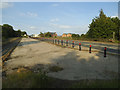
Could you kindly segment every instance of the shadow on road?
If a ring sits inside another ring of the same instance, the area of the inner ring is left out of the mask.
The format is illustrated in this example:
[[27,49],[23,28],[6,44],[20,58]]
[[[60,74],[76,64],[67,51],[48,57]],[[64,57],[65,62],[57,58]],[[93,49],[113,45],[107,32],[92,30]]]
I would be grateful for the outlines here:
[[61,73],[55,73],[54,75],[52,74],[54,76],[58,75],[59,76],[57,77],[62,76],[61,78],[65,78],[64,77],[68,78],[70,74],[71,78],[72,76],[73,75],[75,79],[81,79],[79,78],[90,79],[113,79],[117,78],[118,80],[118,56],[116,55],[110,56],[109,54],[105,59],[104,56],[102,54],[98,53],[97,52],[96,56],[93,56],[87,59],[82,58],[75,53],[77,52],[70,52],[65,55],[66,56],[60,57],[55,58],[57,59],[51,60],[52,62],[53,63],[64,68],[65,70],[66,71],[61,71]]
[[21,43],[17,46],[22,46],[32,44],[40,43],[40,41],[31,41],[27,42],[19,42]]

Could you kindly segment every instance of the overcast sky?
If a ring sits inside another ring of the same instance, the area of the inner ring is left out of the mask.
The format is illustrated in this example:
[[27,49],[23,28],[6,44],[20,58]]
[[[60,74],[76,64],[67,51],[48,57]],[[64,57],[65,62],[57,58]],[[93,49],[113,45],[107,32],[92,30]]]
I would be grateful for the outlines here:
[[88,30],[89,29],[88,27],[94,17],[98,16],[99,14],[100,9],[102,8],[104,12],[107,16],[113,16],[111,17],[118,16],[118,3],[116,2],[10,2],[12,3],[5,2],[7,3],[3,3],[1,9],[2,7],[2,24],[9,24],[13,26],[15,30],[20,29],[27,32],[29,34],[38,34],[41,32],[46,32],[48,31],[57,32],[58,35],[60,35],[64,33],[73,33],[80,34],[84,33],[85,34]]

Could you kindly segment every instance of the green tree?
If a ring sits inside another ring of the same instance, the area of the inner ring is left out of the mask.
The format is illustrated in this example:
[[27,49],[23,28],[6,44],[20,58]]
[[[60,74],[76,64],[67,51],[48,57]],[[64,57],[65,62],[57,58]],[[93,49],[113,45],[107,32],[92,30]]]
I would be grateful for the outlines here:
[[117,17],[113,18],[111,18],[112,22],[113,22],[117,25],[117,29],[113,31],[116,33],[115,34],[115,38],[118,40],[120,40],[120,19]]
[[79,34],[72,34],[72,38],[75,39],[79,39],[80,35],[79,37]]
[[107,17],[104,13],[102,9],[100,11],[99,17],[97,17],[93,19],[91,24],[89,26],[89,30],[86,34],[87,37],[90,38],[98,38],[96,39],[101,38],[112,38],[113,36],[113,32],[117,29],[117,25],[112,21],[110,17]]
[[2,37],[8,38],[9,37],[13,37],[15,33],[15,31],[14,31],[12,26],[7,24],[3,24],[2,29]]
[[39,35],[39,36],[44,37],[44,35],[41,31]]
[[24,36],[26,33],[26,35],[28,34],[24,31],[22,31],[21,34],[21,36]]
[[15,31],[12,26],[7,24],[4,24],[0,26],[1,28],[2,26],[2,38],[6,38],[15,37],[20,37],[25,34],[28,34],[24,31],[22,32],[21,30]]
[[22,34],[21,30],[17,30],[19,31],[15,31],[15,37],[21,37],[21,32]]
[[50,32],[46,32],[48,33],[45,33],[45,37],[51,37],[51,33]]

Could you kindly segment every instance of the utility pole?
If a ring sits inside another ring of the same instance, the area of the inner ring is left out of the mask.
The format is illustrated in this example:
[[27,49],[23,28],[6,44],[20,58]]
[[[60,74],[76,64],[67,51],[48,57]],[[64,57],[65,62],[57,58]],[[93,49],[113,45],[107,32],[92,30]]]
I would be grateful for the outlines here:
[[115,40],[115,32],[113,32],[113,43]]

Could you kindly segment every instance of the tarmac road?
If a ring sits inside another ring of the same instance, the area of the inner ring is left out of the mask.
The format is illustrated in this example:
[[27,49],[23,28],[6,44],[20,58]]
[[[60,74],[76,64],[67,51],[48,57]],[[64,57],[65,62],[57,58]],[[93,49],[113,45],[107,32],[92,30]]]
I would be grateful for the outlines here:
[[[47,70],[48,73],[47,74],[48,76],[66,80],[74,80],[93,79],[110,79],[117,78],[118,72],[118,59],[117,55],[107,55],[106,59],[103,54],[103,53],[96,52],[90,53],[86,51],[81,51],[68,48],[63,48],[49,43],[43,42],[44,41],[28,38],[22,38],[21,42],[18,45],[11,55],[8,61],[5,62],[5,68],[4,68],[7,74],[14,72],[15,69],[16,71],[16,68],[23,67],[32,67],[30,68],[36,67],[36,70],[42,66],[43,69]],[[49,67],[56,65],[63,68],[63,70],[61,71],[55,72],[49,71]]]
[[[98,42],[100,43],[97,42],[95,43],[96,42],[92,42],[78,41],[74,41],[74,45],[77,46],[79,46],[79,43],[81,43],[81,46],[89,48],[90,44],[91,45],[93,49],[98,49],[96,50],[104,51],[105,46],[107,48],[107,52],[111,53],[118,54],[120,55],[120,48],[119,44],[113,44],[107,43],[109,44],[105,43],[107,44],[103,43]],[[72,45],[72,41],[74,40],[68,40],[68,43],[71,47]],[[66,40],[63,40],[63,45],[66,45]],[[53,42],[53,40],[51,39],[48,41]],[[56,43],[58,43],[57,39],[56,38]],[[59,43],[61,43],[61,40],[59,40]],[[54,42],[55,44],[55,40],[54,38]],[[42,39],[45,41],[47,40]]]

